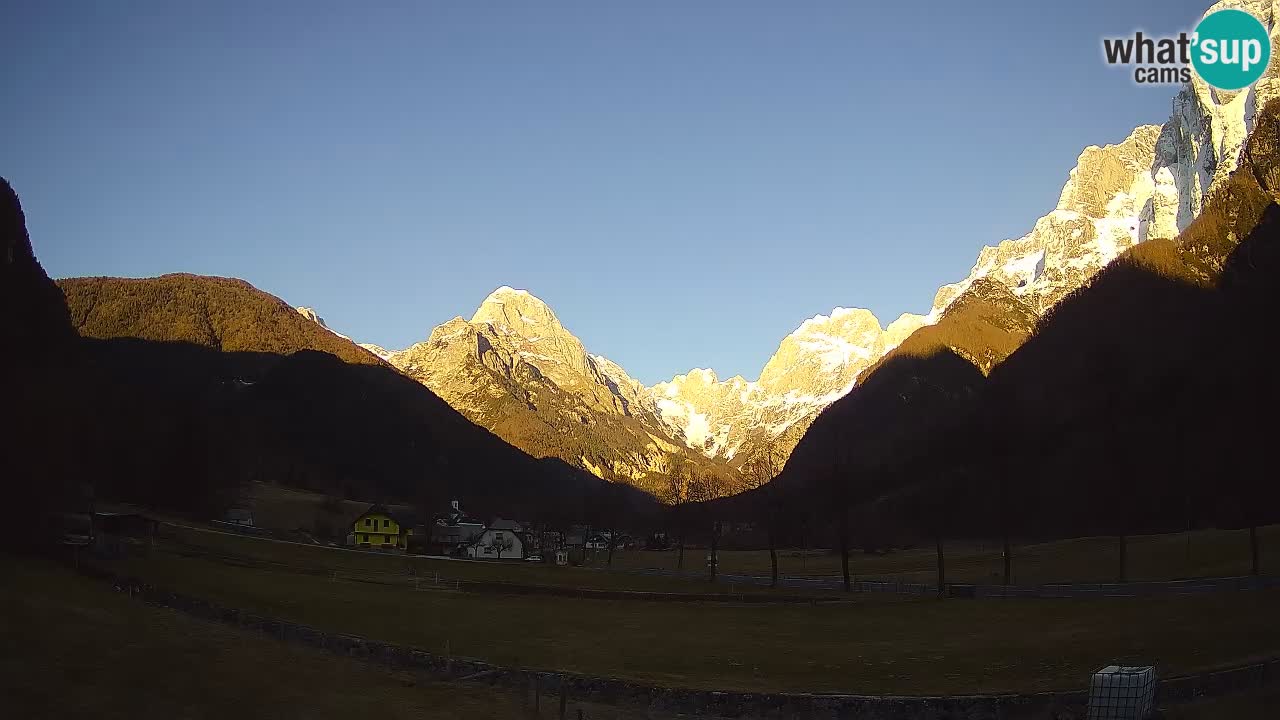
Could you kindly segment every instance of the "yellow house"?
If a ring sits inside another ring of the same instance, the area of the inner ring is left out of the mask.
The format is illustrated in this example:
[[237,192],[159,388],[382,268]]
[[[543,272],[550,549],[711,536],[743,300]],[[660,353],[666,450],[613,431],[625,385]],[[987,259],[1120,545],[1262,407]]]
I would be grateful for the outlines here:
[[407,548],[409,537],[412,533],[412,527],[404,525],[383,505],[371,505],[368,509],[353,521],[348,542],[356,548],[402,550]]

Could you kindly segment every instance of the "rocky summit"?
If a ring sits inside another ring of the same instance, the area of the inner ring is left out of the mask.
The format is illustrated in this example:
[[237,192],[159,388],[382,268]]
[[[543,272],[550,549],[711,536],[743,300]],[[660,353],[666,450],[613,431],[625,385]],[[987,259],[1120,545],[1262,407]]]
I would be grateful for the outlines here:
[[469,320],[458,316],[433,329],[428,339],[398,352],[371,345],[365,347],[432,390],[476,423],[537,457],[557,457],[603,478],[633,485],[660,497],[667,493],[670,469],[677,464],[691,469],[723,495],[737,488],[734,473],[726,465],[707,456],[691,452],[684,436],[660,419],[645,387],[611,360],[588,353],[579,339],[564,327],[552,309],[530,292],[503,286],[488,295]]
[[885,328],[869,310],[837,308],[828,315],[818,315],[803,322],[797,330],[783,339],[756,381],[749,382],[738,376],[720,382],[712,370],[697,369],[651,388],[661,420],[673,426],[695,448],[711,457],[723,457],[740,467],[760,449],[769,447],[783,459],[815,415],[852,388],[859,374],[925,323],[925,316],[904,314]]

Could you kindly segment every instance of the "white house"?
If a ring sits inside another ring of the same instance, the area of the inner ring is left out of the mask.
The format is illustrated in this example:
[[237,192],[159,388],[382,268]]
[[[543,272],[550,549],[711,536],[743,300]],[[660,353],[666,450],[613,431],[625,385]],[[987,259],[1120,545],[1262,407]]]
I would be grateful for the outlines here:
[[498,519],[484,529],[477,539],[468,546],[467,555],[472,558],[495,559],[522,559],[524,555],[523,529],[517,522]]

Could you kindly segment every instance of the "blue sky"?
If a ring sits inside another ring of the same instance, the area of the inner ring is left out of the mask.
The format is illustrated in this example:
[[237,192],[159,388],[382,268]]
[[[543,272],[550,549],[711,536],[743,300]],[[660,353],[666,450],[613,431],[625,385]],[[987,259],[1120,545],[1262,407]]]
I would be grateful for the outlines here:
[[1050,208],[1083,146],[1122,140],[1135,125],[1166,120],[1176,87],[1137,87],[1125,71],[1102,64],[1102,36],[1189,29],[1209,2],[1093,0],[1051,3],[659,2],[151,2],[22,2],[8,5],[0,34],[0,168],[22,197],[37,253],[50,274],[147,276],[178,271],[241,277],[295,305],[312,305],[340,332],[391,348],[406,347],[455,314],[467,316],[498,285],[527,288],[548,302],[591,351],[609,356],[647,384],[699,365],[754,379],[780,339],[806,318],[838,306],[871,308],[885,324],[904,311],[927,312],[937,286],[964,277],[982,245],[1023,234]]

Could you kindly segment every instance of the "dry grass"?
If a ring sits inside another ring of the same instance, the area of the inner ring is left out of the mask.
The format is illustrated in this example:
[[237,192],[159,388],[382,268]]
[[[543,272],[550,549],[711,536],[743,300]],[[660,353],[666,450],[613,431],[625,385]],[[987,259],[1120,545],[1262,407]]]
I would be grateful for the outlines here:
[[74,576],[68,571],[4,558],[6,580],[0,634],[6,651],[0,657],[0,695],[15,717],[184,718],[272,717],[507,718],[520,715],[519,698],[481,688],[451,686],[296,647],[228,627],[199,621],[172,611],[148,607],[107,590],[105,586]]
[[[1245,575],[1250,569],[1248,535],[1246,530],[1205,530],[1188,533],[1129,537],[1128,570],[1130,580],[1161,580],[1192,577]],[[505,564],[500,567],[418,559],[413,561],[419,572],[453,578],[607,589],[623,589],[705,593],[709,585],[699,580],[603,574],[608,552],[588,553],[586,568],[564,568]],[[1108,582],[1117,579],[1118,547],[1115,537],[1096,537],[1014,546],[1014,583],[1029,584],[1056,582]],[[308,527],[322,510],[323,496],[255,483],[251,493],[258,523],[282,529]],[[936,556],[931,548],[919,548],[872,556],[856,550],[851,556],[851,572],[859,579],[934,583]],[[287,561],[317,562],[336,567],[377,567],[402,572],[408,568],[404,558],[361,555],[337,559],[330,550],[265,548],[260,541],[232,537],[226,540],[195,539],[200,544]],[[999,544],[956,543],[947,544],[948,581],[957,582],[999,582],[1003,571]],[[839,554],[828,550],[802,550],[791,548],[779,550],[780,573],[791,576],[840,576]],[[727,574],[769,575],[769,554],[762,551],[720,551],[720,569]],[[614,551],[614,569],[677,569],[677,552]],[[1264,574],[1280,574],[1280,524],[1259,529]],[[704,572],[706,548],[686,548],[685,572]],[[344,508],[354,515],[366,505],[344,501]]]
[[[7,717],[85,718],[148,720],[247,718],[433,718],[465,720],[538,717],[525,708],[524,698],[506,690],[473,685],[436,682],[420,675],[284,644],[255,633],[191,618],[175,611],[145,606],[62,568],[35,561],[0,555],[6,581],[0,593],[0,648],[0,712]],[[570,701],[570,717],[581,707],[589,720],[631,720],[670,718],[637,710]],[[543,697],[541,718],[556,718],[555,698]]]
[[[188,527],[167,526],[164,532],[173,538],[159,542],[159,550],[170,554],[209,555],[233,562],[248,561],[258,565],[275,565],[279,571],[327,575],[333,570],[346,577],[365,577],[393,582],[402,582],[413,576],[429,581],[438,578],[443,580],[534,585],[587,589],[687,593],[738,593],[767,594],[773,592],[766,587],[713,584],[704,579],[642,575],[622,572],[609,572],[602,567],[583,568],[522,561],[463,561],[349,550],[268,540]],[[803,594],[829,598],[832,593],[803,593],[793,590],[782,590],[787,595]],[[618,552],[615,558],[621,570],[625,553]]]
[[1158,662],[1164,673],[1179,673],[1276,654],[1280,649],[1280,627],[1273,619],[1280,592],[1248,592],[1179,597],[1058,600],[939,600],[860,595],[847,604],[818,606],[612,601],[439,592],[416,592],[406,587],[339,581],[156,553],[149,559],[131,559],[125,569],[152,583],[310,625],[508,665],[623,677],[657,684],[729,690],[775,690],[920,694],[1081,688],[1090,672],[1109,661]]
[[[1247,530],[1207,530],[1190,533],[1129,537],[1128,542],[1128,575],[1130,580],[1162,580],[1193,577],[1246,575],[1251,571]],[[1092,537],[1013,547],[1013,581],[1018,584],[1062,582],[1108,582],[1116,580],[1118,564],[1118,543],[1114,537]],[[920,548],[870,556],[856,550],[851,556],[850,571],[860,579],[882,579],[934,583],[936,556],[932,548]],[[951,543],[945,548],[949,582],[999,582],[1003,571],[999,544]],[[787,576],[837,576],[841,574],[839,554],[830,551],[785,549],[779,551],[780,572]],[[771,567],[767,551],[720,551],[720,567],[724,573],[767,575]],[[676,552],[650,552],[638,551],[615,556],[616,567],[675,569]],[[1280,574],[1280,525],[1259,528],[1263,574]],[[705,549],[686,550],[686,569],[699,569],[704,562]]]

